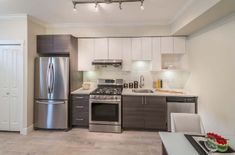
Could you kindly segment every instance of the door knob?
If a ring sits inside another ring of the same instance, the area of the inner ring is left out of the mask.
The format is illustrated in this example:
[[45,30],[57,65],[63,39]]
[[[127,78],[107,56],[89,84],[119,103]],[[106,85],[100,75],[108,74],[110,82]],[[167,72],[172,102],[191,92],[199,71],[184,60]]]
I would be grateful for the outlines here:
[[10,95],[9,91],[8,93],[7,91],[6,95]]

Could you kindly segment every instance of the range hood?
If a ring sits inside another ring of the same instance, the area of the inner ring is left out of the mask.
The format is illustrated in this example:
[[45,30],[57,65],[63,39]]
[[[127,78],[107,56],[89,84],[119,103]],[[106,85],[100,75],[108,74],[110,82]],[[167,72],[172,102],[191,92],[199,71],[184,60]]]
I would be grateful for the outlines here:
[[111,66],[118,67],[122,65],[122,60],[120,59],[95,59],[94,61],[93,59],[92,65],[101,66],[109,66],[107,65]]

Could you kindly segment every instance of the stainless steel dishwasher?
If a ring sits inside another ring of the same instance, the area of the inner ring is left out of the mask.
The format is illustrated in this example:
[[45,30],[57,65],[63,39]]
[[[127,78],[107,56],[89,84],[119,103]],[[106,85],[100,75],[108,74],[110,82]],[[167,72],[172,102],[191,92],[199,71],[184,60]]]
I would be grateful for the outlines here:
[[168,131],[171,131],[171,119],[170,114],[173,113],[197,113],[197,97],[168,97],[166,98],[167,102],[167,125]]

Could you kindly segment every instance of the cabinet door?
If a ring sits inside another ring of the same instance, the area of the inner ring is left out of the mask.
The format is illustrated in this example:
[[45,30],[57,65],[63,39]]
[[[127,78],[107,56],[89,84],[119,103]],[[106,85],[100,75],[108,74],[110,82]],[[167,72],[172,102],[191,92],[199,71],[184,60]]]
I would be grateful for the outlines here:
[[38,35],[37,38],[37,52],[41,54],[45,54],[53,52],[53,36],[51,35]]
[[174,37],[174,54],[184,54],[186,50],[186,48],[185,37]]
[[152,38],[148,37],[149,38],[143,38],[141,39],[142,43],[141,54],[142,52],[142,60],[152,60]]
[[142,42],[141,38],[132,38],[132,60],[136,61],[137,60],[142,60]]
[[132,65],[132,53],[131,53],[132,51],[131,38],[123,38],[122,41],[123,39],[122,54],[122,58],[123,62],[122,69],[124,71],[131,71]]
[[144,112],[143,97],[141,96],[123,96],[123,128],[130,129],[144,129]]
[[155,71],[160,71],[162,67],[161,66],[161,56],[160,41],[160,37],[156,37],[152,39],[152,50],[153,48],[152,53],[152,69],[150,70]]
[[53,50],[55,54],[69,54],[70,52],[70,42],[71,40],[70,35],[54,35],[53,38]]
[[123,39],[121,38],[110,38],[109,41],[109,59],[122,59],[122,53]]
[[166,125],[167,119],[167,110],[166,97],[147,96],[146,98],[145,96],[145,103],[144,107],[145,115],[144,113],[145,119],[145,128],[148,129],[153,129],[166,130],[167,124]]
[[97,38],[99,39],[94,39],[94,52],[95,50],[94,55],[94,59],[108,59],[108,42],[107,38]]
[[161,53],[164,54],[173,54],[173,37],[161,37]]
[[72,95],[72,125],[74,125],[82,127],[88,127],[89,125],[89,95]]
[[78,42],[78,70],[81,71],[90,71],[94,70],[94,65],[93,67],[92,62],[94,58],[94,40],[92,39],[79,39]]

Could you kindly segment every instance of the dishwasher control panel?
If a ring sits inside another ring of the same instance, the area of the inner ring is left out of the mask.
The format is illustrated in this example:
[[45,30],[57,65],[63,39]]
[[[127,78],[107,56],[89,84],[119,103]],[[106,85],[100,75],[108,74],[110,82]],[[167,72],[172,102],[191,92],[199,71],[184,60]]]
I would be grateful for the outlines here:
[[196,103],[197,101],[197,97],[167,97],[166,100],[168,102],[180,102],[183,103],[181,102],[192,103]]

